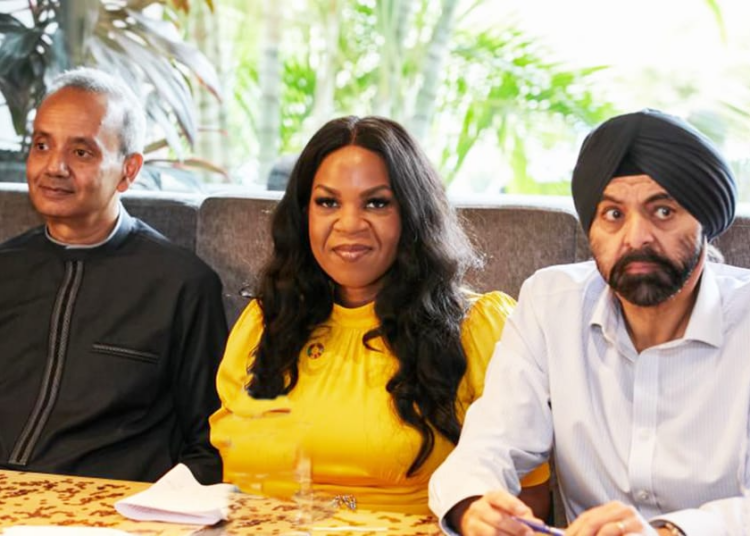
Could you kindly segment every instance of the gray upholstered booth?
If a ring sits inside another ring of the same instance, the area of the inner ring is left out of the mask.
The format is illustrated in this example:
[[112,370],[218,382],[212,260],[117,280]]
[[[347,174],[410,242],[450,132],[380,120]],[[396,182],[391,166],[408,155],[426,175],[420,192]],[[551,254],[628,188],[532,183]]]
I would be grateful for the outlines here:
[[271,249],[271,242],[269,233],[270,217],[279,195],[270,194],[266,199],[231,196],[218,196],[205,199],[199,213],[197,254],[220,274],[223,283],[227,316],[230,323],[235,320],[248,301],[248,297],[242,297],[251,289],[264,262]]
[[[246,291],[250,290],[270,249],[269,225],[271,213],[281,193],[269,192],[260,197],[229,195],[202,196],[135,190],[123,195],[123,201],[130,213],[144,220],[178,244],[194,251],[218,272],[223,281],[228,319],[233,321],[247,302]],[[517,298],[522,282],[536,270],[549,265],[575,262],[589,258],[588,244],[577,222],[571,199],[566,198],[534,196],[503,196],[490,200],[465,198],[453,200],[467,230],[485,259],[484,268],[469,274],[469,283],[478,291],[500,289]],[[41,222],[30,204],[25,184],[0,183],[0,243]],[[725,256],[727,263],[750,267],[750,205],[740,205],[738,218],[732,226],[716,243]]]
[[[554,199],[544,204],[544,198],[508,198],[502,200],[502,204],[492,206],[476,204],[468,200],[457,201],[459,213],[472,237],[485,258],[484,269],[469,274],[469,283],[477,290],[501,289],[516,297],[524,279],[539,268],[553,264],[571,262],[575,259],[579,231],[576,218],[564,201]],[[202,204],[199,215],[197,253],[219,272],[223,280],[229,318],[234,320],[248,300],[240,295],[252,286],[264,261],[270,250],[270,216],[278,196],[270,194],[264,199],[233,196],[208,197]]]
[[[190,194],[180,194],[135,190],[131,190],[123,198],[123,203],[130,214],[143,220],[180,246],[195,250],[198,212],[203,197]],[[30,228],[41,224],[41,219],[36,213],[30,203],[26,185],[22,183],[0,183],[0,243]]]

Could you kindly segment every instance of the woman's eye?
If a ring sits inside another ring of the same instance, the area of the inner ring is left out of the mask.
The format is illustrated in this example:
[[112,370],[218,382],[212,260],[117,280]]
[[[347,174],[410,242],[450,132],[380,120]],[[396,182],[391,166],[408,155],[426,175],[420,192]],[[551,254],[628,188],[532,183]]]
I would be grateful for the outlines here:
[[337,202],[334,198],[330,197],[317,197],[314,201],[316,205],[325,208],[334,208],[337,206]]
[[388,198],[372,198],[367,201],[366,207],[369,208],[381,209],[390,206],[392,201]]

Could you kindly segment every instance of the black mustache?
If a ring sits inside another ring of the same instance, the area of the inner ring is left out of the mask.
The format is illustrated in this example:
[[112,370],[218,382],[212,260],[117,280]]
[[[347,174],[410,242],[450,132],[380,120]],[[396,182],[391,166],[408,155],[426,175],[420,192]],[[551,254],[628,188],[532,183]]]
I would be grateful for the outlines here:
[[636,250],[625,254],[613,265],[612,274],[623,270],[630,264],[636,262],[645,262],[657,264],[668,270],[673,271],[675,266],[665,257],[649,249],[644,249],[642,250]]

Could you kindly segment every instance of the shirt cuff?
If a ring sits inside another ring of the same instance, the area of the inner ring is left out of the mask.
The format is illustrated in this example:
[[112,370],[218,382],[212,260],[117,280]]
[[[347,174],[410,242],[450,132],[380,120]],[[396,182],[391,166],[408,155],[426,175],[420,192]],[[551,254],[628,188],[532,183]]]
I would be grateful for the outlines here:
[[445,516],[439,520],[439,525],[443,533],[450,536],[460,536],[460,534],[449,527],[447,520]]
[[[432,511],[441,521],[441,526],[444,519],[453,508],[462,501],[471,497],[480,497],[489,492],[495,490],[505,489],[500,483],[484,482],[480,480],[467,480],[458,485],[451,478],[446,482],[442,479],[435,479],[433,474],[433,479],[430,483],[429,492],[429,506]],[[518,491],[509,490],[511,494],[518,495]]]
[[[439,519],[439,525],[443,533],[453,536],[459,536],[459,533],[452,529],[449,525],[447,517],[451,510],[462,501],[476,495],[477,497],[477,493],[469,493],[464,496],[455,494],[451,495],[450,499],[445,499],[440,502],[434,500],[434,491],[431,489],[430,503],[430,507]],[[446,504],[450,505],[446,509]]]
[[687,536],[702,536],[706,535],[719,536],[729,536],[722,516],[718,513],[714,511],[707,511],[699,509],[687,509],[660,515],[650,520],[650,524],[655,527],[659,527],[665,522],[669,522],[678,528]]

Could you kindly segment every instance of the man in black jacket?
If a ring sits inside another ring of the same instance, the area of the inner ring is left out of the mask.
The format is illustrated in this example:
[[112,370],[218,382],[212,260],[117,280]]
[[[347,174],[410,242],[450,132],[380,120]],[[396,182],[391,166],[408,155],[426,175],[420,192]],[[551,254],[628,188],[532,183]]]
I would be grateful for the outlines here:
[[94,69],[77,69],[58,76],[37,111],[27,169],[30,199],[47,224],[14,238],[0,246],[0,468],[153,482],[177,463],[185,463],[201,483],[213,483],[221,480],[221,460],[209,442],[208,416],[219,406],[214,379],[226,337],[227,327],[221,299],[221,284],[217,275],[194,254],[175,245],[124,210],[118,196],[133,183],[141,167],[145,121],[142,106],[122,82]]

